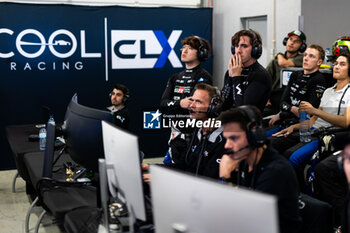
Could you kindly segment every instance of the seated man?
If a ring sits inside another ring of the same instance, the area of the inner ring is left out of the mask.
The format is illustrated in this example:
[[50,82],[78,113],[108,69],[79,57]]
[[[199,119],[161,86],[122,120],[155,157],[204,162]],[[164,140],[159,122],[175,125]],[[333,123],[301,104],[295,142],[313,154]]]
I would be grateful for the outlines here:
[[224,112],[220,115],[219,119],[223,125],[223,135],[226,139],[225,149],[229,152],[222,156],[220,164],[220,180],[224,182],[229,182],[255,190],[271,194],[276,196],[278,201],[278,206],[280,233],[294,232],[298,232],[300,220],[298,206],[298,193],[297,180],[290,164],[270,146],[266,142],[263,128],[261,115],[257,108],[253,106],[242,106]]
[[266,69],[271,76],[272,80],[272,89],[278,89],[280,82],[280,72],[281,68],[290,67],[301,67],[303,63],[303,57],[302,53],[306,50],[306,37],[303,31],[295,30],[287,34],[289,35],[283,39],[283,43],[286,47],[286,51],[283,53],[278,53],[273,60],[271,60]]
[[[342,163],[339,165],[343,165],[342,167],[344,170],[347,182],[347,186],[350,187],[350,141],[348,141],[345,146],[344,151],[343,149],[342,160],[341,158]],[[346,199],[345,206],[343,213],[344,214],[343,218],[343,222],[341,232],[345,233],[349,233],[350,231],[350,196],[349,191]]]
[[[176,138],[171,141],[170,145],[172,152],[172,158],[174,163],[166,165],[165,166],[181,170],[202,176],[218,179],[219,175],[219,161],[224,151],[225,140],[222,136],[222,132],[221,123],[213,118],[217,116],[221,108],[221,100],[220,91],[208,84],[200,83],[195,86],[193,95],[190,98],[191,102],[190,109],[190,118],[185,122],[184,127],[194,127],[194,131],[191,136],[191,141],[188,145],[181,142],[181,138]],[[146,181],[150,179],[147,173],[144,177]],[[144,164],[142,169],[147,170],[148,166]],[[180,139],[180,143],[176,142]],[[191,122],[197,122],[194,124]]]
[[[350,53],[344,53],[338,57],[334,65],[333,77],[337,82],[333,87],[326,89],[322,97],[320,106],[318,109],[313,107],[310,103],[303,100],[299,106],[299,112],[305,112],[312,116],[310,120],[310,126],[316,129],[323,127],[326,128],[334,126],[341,128],[348,128],[350,124],[349,116],[350,112],[350,93],[349,89],[350,75]],[[315,151],[306,151],[305,143],[299,143],[299,132],[293,132],[299,130],[300,124],[294,124],[285,129],[284,129],[277,133],[272,135],[273,136],[283,135],[285,137],[278,137],[280,138],[272,137],[271,140],[271,145],[286,157],[290,161],[292,165],[298,165],[303,163],[306,159],[310,158]],[[315,150],[318,148],[317,143],[311,142],[310,143],[316,144]]]
[[[348,191],[348,186],[345,175],[344,173],[340,171],[337,160],[342,157],[338,153],[334,153],[329,156],[317,164],[316,165],[314,171],[314,178],[313,183],[314,193],[315,197],[332,205],[333,209],[333,221],[334,227],[338,227],[341,223],[343,213],[346,200],[346,195]],[[340,150],[344,148],[344,153],[343,151],[344,158],[350,156],[350,135],[348,130],[343,132],[339,132],[334,134],[334,146],[333,144],[335,150]]]
[[275,55],[274,59],[272,59],[266,68],[272,79],[272,90],[271,95],[263,114],[265,116],[271,115],[277,113],[279,109],[280,99],[283,91],[280,87],[280,69],[288,67],[301,67],[303,62],[303,57],[302,53],[306,50],[306,37],[304,33],[298,30],[295,30],[287,34],[289,35],[283,39],[283,45],[286,46],[286,51],[283,53],[279,53]]
[[232,55],[230,58],[227,71],[224,78],[224,85],[222,89],[223,97],[224,99],[223,110],[243,105],[253,105],[257,107],[262,111],[266,104],[271,92],[271,78],[267,71],[261,66],[257,60],[261,56],[262,50],[262,41],[259,33],[252,30],[241,30],[234,34],[231,40]]
[[[313,107],[318,108],[323,93],[326,88],[326,81],[322,73],[319,72],[319,68],[323,61],[325,53],[323,48],[320,46],[315,44],[311,44],[306,50],[304,54],[303,61],[303,71],[298,71],[291,74],[289,82],[283,93],[280,103],[280,112],[270,119],[269,124],[270,126],[290,122],[295,123],[298,121],[299,113],[299,105],[301,101],[306,101],[310,103]],[[285,122],[282,121],[289,121]]]
[[129,91],[127,87],[121,84],[115,84],[115,85],[110,95],[112,106],[106,108],[109,110],[113,113],[114,117],[114,121],[115,125],[120,127],[124,129],[128,129],[129,127],[129,123],[130,119],[128,111],[126,106],[130,97]]

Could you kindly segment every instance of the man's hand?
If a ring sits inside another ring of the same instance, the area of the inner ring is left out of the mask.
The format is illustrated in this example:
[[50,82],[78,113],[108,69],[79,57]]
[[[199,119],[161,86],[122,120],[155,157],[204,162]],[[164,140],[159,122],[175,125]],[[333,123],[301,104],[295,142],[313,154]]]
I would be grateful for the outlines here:
[[315,114],[317,110],[317,109],[313,107],[310,103],[305,101],[301,101],[300,105],[299,106],[299,112],[305,112],[311,115],[315,115]]
[[149,165],[148,164],[142,163],[141,165],[142,171],[148,171],[149,167]]
[[294,131],[294,129],[293,125],[280,131],[272,135],[273,136],[277,137],[281,135],[282,136],[286,137]]
[[270,100],[269,98],[265,106],[267,107],[272,105],[271,101]]
[[241,59],[241,56],[238,54],[233,54],[230,59],[229,62],[228,66],[229,76],[231,77],[240,76],[242,71],[243,67]]
[[150,173],[146,173],[142,175],[144,182],[149,183],[151,182],[151,174]]
[[237,170],[238,170],[238,166],[241,160],[235,160],[229,155],[226,154],[222,156],[220,163],[219,177],[230,178],[231,174],[232,171]]
[[280,120],[280,114],[279,113],[275,115],[270,119],[269,123],[269,127],[270,126],[274,125],[276,121]]
[[188,109],[190,109],[190,104],[191,106],[192,101],[190,97],[188,97],[180,100],[180,104],[181,108]]

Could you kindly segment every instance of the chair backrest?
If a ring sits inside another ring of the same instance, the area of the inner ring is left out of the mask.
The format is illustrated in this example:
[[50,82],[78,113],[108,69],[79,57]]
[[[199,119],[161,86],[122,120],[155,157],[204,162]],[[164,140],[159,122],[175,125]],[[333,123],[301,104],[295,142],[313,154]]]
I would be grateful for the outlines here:
[[301,67],[285,67],[287,68],[282,68],[280,71],[280,87],[283,88],[287,86],[289,81],[290,76],[292,73],[293,72],[297,71],[301,71],[304,69]]

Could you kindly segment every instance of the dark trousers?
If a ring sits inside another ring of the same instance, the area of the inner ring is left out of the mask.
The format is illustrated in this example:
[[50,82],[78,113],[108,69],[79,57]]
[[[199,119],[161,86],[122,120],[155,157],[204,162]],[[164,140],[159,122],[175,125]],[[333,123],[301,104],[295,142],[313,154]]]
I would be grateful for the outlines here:
[[318,142],[317,138],[312,138],[312,141],[307,143],[301,143],[299,139],[299,132],[294,132],[287,137],[270,137],[269,139],[272,146],[289,161],[295,170],[299,185],[300,192],[306,192],[306,187],[304,175],[304,170],[307,163],[315,152],[317,151],[318,147]]
[[329,157],[323,160],[315,166],[315,175],[314,186],[315,196],[319,199],[323,201],[327,202],[333,206],[333,212],[334,222],[335,226],[339,226],[341,221],[342,214],[344,210],[344,208],[348,187],[346,179],[345,174],[339,171],[337,163],[337,155],[330,155]]

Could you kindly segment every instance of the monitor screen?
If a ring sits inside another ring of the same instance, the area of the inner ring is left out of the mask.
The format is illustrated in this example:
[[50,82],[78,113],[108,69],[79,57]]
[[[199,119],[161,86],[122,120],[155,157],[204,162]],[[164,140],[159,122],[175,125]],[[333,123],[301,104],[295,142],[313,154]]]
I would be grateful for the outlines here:
[[278,233],[278,228],[277,205],[275,197],[244,189],[237,189],[230,186],[199,178],[158,166],[153,165],[150,169],[152,179],[151,182],[151,189],[154,221],[156,233],[172,233],[176,232],[217,233],[252,233],[261,232]]
[[[113,184],[109,185],[111,193],[113,193],[116,187],[118,191],[126,201],[128,205],[132,207],[132,210],[129,209],[129,216],[131,211],[132,211],[136,218],[141,220],[146,221],[146,215],[144,195],[143,189],[141,168],[138,141],[138,137],[127,132],[111,124],[104,122],[102,122],[104,148],[107,171],[107,180],[113,182]],[[108,167],[112,165],[114,173],[115,174],[108,172]]]
[[74,95],[67,109],[63,129],[68,153],[75,162],[86,168],[94,171],[98,171],[98,158],[104,158],[101,121],[102,120],[113,122],[113,116],[110,112],[92,108],[77,103],[77,96]]

